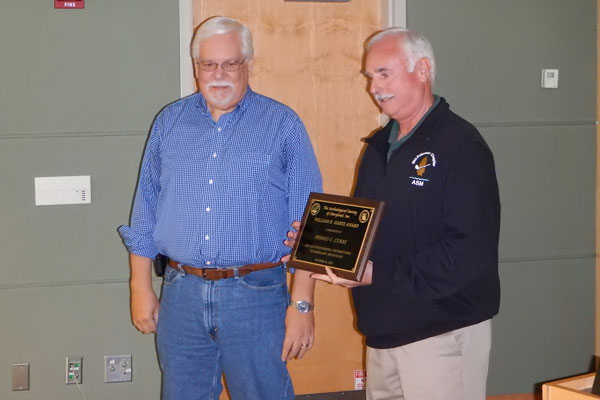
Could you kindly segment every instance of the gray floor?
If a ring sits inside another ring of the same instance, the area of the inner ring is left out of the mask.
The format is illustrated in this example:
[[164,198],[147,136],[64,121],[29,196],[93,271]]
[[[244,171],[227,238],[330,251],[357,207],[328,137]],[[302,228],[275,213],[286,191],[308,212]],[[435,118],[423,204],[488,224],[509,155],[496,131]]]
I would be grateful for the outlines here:
[[366,395],[364,390],[357,391],[353,391],[333,392],[329,393],[313,394],[299,395],[294,398],[297,400],[362,400],[366,399]]

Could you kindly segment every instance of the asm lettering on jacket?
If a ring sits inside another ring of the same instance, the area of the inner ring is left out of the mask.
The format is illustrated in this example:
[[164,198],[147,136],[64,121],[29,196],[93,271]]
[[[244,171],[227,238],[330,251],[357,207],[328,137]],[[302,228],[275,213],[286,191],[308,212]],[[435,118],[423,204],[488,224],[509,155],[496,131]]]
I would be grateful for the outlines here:
[[411,181],[411,185],[422,187],[429,181],[427,172],[436,166],[436,158],[434,152],[423,152],[414,157],[411,163],[414,167],[415,173],[413,176],[408,176]]

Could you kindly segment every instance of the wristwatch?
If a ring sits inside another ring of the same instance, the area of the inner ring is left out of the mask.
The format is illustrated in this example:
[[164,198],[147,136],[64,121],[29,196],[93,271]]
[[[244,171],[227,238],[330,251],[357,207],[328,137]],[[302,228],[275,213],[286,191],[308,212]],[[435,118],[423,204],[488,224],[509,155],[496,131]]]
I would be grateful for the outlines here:
[[307,313],[313,310],[314,309],[314,305],[305,300],[300,300],[296,301],[290,301],[289,306],[295,309],[301,313]]

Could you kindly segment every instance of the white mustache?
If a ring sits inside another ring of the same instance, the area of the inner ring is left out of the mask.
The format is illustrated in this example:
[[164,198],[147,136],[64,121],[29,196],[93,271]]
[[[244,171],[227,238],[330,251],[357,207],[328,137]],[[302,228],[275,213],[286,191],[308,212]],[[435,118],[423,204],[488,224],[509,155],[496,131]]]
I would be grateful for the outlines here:
[[374,95],[374,96],[377,101],[381,101],[388,100],[394,96],[391,94],[382,94],[378,93]]
[[225,81],[214,81],[212,82],[211,82],[207,85],[209,88],[217,86],[221,87],[226,86],[224,87],[232,88],[233,86],[233,84],[229,82]]

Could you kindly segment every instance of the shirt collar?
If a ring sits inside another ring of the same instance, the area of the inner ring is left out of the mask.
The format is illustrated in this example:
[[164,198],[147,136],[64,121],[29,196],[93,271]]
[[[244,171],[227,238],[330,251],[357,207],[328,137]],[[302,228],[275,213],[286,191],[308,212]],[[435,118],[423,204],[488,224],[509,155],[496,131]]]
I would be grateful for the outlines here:
[[393,121],[388,139],[388,143],[393,146],[394,144],[398,143],[398,147],[403,143],[420,127],[423,122],[429,115],[436,106],[440,103],[441,97],[433,94],[434,99],[433,104],[421,118],[418,122],[411,130],[408,134],[399,139],[398,138],[399,129],[399,125],[397,121],[393,120]]

